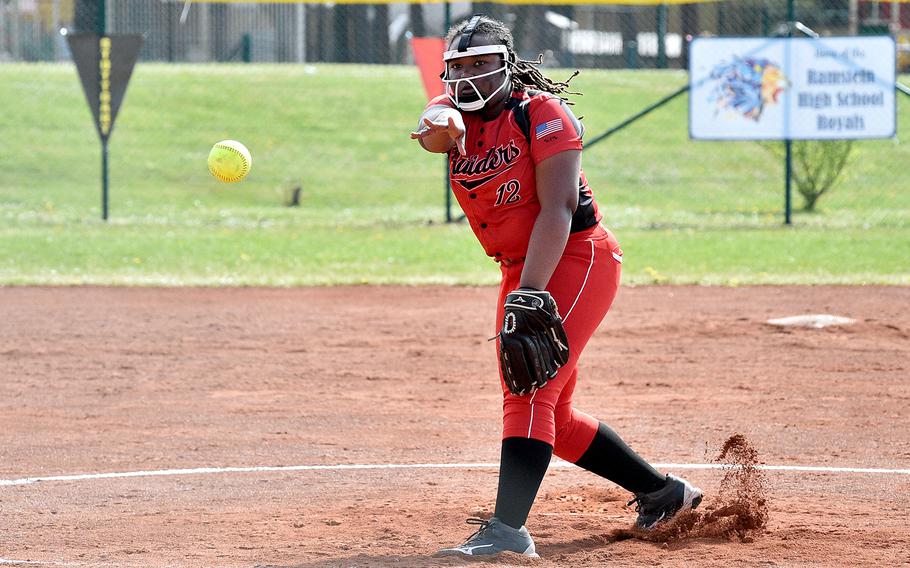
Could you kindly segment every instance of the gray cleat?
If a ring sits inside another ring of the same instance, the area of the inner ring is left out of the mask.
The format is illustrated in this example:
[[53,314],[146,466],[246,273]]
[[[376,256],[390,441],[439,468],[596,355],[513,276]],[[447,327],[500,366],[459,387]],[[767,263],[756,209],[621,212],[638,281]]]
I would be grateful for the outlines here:
[[671,474],[667,474],[664,488],[648,493],[639,493],[627,505],[637,504],[636,510],[639,514],[635,523],[636,527],[645,530],[652,530],[659,524],[671,520],[678,512],[697,508],[703,497],[703,492],[686,481]]
[[491,555],[508,551],[535,558],[540,557],[536,552],[534,543],[526,527],[523,526],[519,529],[512,528],[493,516],[489,521],[470,517],[465,523],[481,527],[466,541],[457,547],[440,549],[434,556],[448,556],[463,555],[468,556]]

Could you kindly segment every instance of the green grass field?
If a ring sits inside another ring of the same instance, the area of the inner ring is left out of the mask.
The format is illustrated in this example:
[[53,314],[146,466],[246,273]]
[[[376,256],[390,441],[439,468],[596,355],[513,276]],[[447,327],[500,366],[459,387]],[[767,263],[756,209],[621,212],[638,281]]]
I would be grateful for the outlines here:
[[[497,265],[485,257],[466,224],[444,224],[444,158],[423,152],[408,137],[425,102],[416,69],[407,67],[263,65],[138,65],[111,138],[111,221],[100,222],[100,145],[73,66],[1,64],[0,73],[0,243],[0,284],[257,285],[314,285],[348,283],[435,283],[488,284],[498,281]],[[618,234],[626,254],[626,283],[770,284],[775,283],[910,283],[910,146],[901,142],[910,127],[910,100],[899,98],[899,139],[858,143],[845,179],[813,214],[796,212],[793,227],[783,227],[783,166],[758,144],[690,142],[687,133],[687,100],[684,96],[585,153],[584,166],[605,215],[605,223]],[[584,116],[589,139],[687,81],[682,72],[584,72],[572,84],[586,95],[576,98],[575,113]],[[218,183],[206,170],[206,157],[211,144],[226,137],[243,141],[253,152],[253,171],[242,184]],[[285,206],[291,188],[303,187],[301,207]],[[547,70],[557,79],[567,73]]]

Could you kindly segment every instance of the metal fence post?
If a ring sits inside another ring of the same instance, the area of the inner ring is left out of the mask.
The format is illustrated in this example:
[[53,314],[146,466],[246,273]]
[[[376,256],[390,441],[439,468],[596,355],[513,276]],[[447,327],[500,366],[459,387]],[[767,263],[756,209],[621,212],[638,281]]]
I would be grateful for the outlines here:
[[[788,137],[785,141],[785,224],[789,226],[792,222],[792,140]],[[793,28],[795,20],[794,0],[788,0],[787,7],[787,37],[790,38],[793,34]],[[789,133],[789,125],[788,128],[788,135]]]
[[637,42],[634,40],[630,40],[626,42],[625,49],[625,53],[626,67],[629,69],[637,69],[638,65],[637,58]]
[[849,35],[857,35],[859,30],[858,20],[859,10],[859,0],[849,0],[849,13],[848,17]]
[[12,2],[12,15],[10,27],[10,35],[11,47],[10,52],[12,56],[13,60],[17,61],[21,60],[21,44],[19,24],[20,21],[19,6],[18,2]]
[[6,28],[6,23],[7,5],[0,3],[0,61],[5,59],[4,55],[7,51],[6,50],[6,36],[5,32]]
[[657,67],[664,70],[667,66],[666,41],[667,30],[668,8],[666,4],[660,4],[657,9]]
[[167,61],[173,63],[176,59],[176,25],[178,16],[177,11],[177,4],[173,2],[167,4],[166,15],[167,39]]
[[215,59],[212,57],[211,24],[211,17],[210,5],[205,4],[197,7],[198,35],[199,39],[198,50],[201,58]]
[[57,32],[60,26],[60,0],[53,0],[52,7],[52,16],[51,14],[52,23],[51,27],[52,31],[51,41],[52,45],[52,56],[54,61],[58,61],[60,59],[59,46],[59,35]]
[[302,63],[306,61],[306,5],[301,3],[295,4],[296,28],[296,60],[298,63]]

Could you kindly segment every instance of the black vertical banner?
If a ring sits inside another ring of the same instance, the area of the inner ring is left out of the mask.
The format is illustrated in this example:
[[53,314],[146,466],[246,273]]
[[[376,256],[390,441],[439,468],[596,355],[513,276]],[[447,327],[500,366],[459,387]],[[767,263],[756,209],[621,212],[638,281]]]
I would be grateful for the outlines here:
[[66,37],[83,87],[89,107],[92,112],[99,135],[104,142],[109,138],[118,112],[123,100],[129,80],[144,39],[141,35],[119,35],[73,34]]
[[142,45],[142,35],[119,35],[73,34],[66,37],[70,47],[88,105],[95,119],[95,126],[101,139],[101,218],[107,221],[108,211],[108,161],[107,142],[110,137],[122,102]]
[[140,35],[119,35],[73,34],[67,36],[70,49],[102,144],[102,219],[107,221],[109,208],[109,187],[108,142],[134,66],[144,38]]

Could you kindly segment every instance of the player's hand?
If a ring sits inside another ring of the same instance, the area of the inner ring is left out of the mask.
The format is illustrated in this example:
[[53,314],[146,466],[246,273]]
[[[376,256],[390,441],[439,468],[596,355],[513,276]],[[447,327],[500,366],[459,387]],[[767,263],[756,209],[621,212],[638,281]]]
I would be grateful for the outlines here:
[[450,139],[454,141],[456,147],[462,156],[466,155],[465,137],[466,132],[466,128],[460,114],[454,113],[448,113],[434,121],[425,117],[423,120],[423,126],[417,131],[410,134],[411,139],[420,139],[435,135],[442,133],[446,133]]

